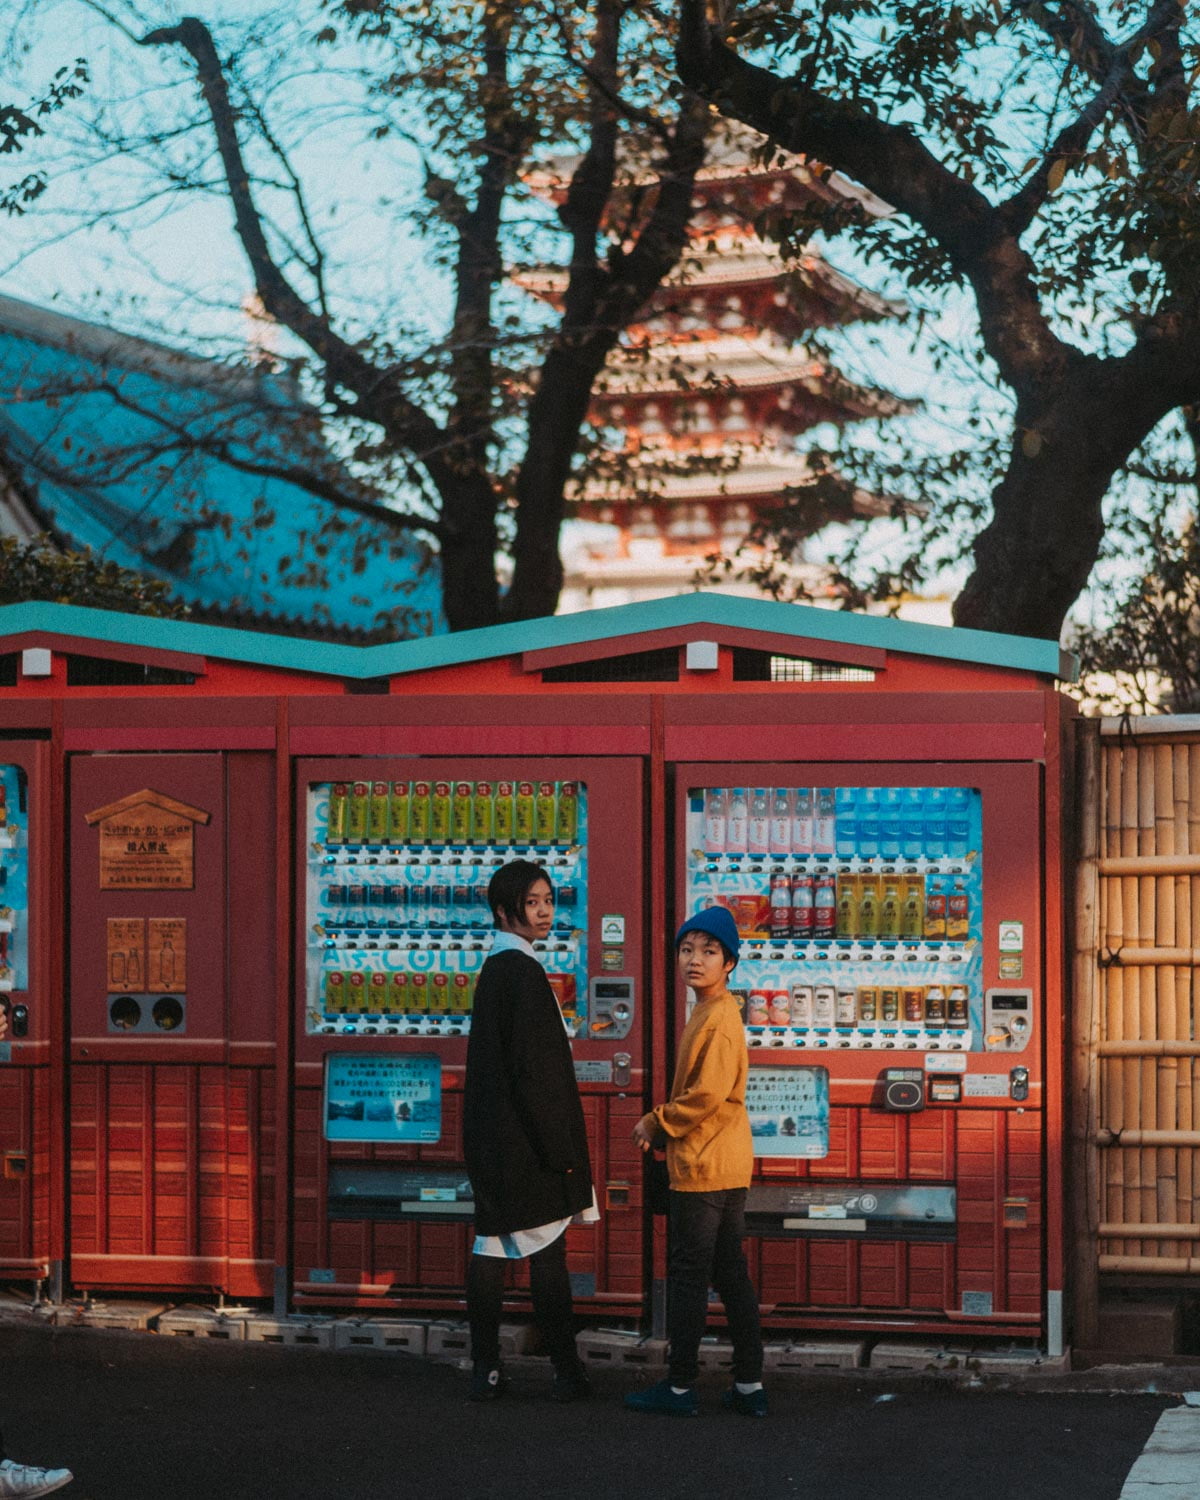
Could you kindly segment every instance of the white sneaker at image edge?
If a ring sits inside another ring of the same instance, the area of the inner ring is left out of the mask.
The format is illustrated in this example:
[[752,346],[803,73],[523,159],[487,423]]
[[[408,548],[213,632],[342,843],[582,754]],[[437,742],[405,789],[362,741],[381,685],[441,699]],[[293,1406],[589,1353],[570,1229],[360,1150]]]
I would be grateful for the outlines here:
[[64,1469],[44,1469],[18,1464],[10,1460],[5,1460],[0,1463],[0,1500],[28,1500],[53,1493],[71,1482],[73,1477],[71,1471]]

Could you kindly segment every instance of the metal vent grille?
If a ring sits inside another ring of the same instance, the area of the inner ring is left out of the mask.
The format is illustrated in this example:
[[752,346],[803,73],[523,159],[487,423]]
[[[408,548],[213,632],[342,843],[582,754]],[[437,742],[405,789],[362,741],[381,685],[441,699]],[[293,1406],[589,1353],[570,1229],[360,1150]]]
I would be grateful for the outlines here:
[[79,655],[67,654],[67,685],[74,686],[188,685],[195,682],[195,673],[157,666]]
[[874,670],[837,663],[783,655],[736,647],[733,652],[733,677],[735,681],[796,683],[831,682],[873,682],[876,675]]
[[668,647],[648,651],[545,668],[542,672],[542,681],[547,683],[667,682],[679,680],[679,647]]

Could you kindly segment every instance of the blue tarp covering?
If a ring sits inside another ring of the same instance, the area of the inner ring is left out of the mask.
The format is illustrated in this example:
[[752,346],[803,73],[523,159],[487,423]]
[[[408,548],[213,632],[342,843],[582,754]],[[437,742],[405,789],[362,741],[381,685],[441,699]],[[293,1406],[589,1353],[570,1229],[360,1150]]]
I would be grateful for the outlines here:
[[0,296],[0,458],[39,522],[73,548],[89,547],[109,561],[168,582],[173,596],[207,618],[386,640],[444,630],[436,559],[414,533],[384,533],[377,522],[319,499],[286,476],[292,468],[314,474],[334,492],[356,494],[354,483],[324,445],[317,417],[285,375],[226,367]]

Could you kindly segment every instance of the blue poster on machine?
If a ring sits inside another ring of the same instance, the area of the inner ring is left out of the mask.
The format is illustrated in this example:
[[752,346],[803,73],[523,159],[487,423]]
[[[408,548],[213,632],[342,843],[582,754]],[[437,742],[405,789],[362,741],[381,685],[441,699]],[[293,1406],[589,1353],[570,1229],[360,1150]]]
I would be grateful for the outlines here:
[[14,764],[0,765],[0,991],[24,990],[28,988],[28,817],[25,802],[25,772]]
[[427,1144],[436,1143],[441,1137],[441,1063],[437,1056],[424,1054],[358,1055],[337,1054],[327,1057],[324,1107],[326,1140],[336,1141]]
[[750,1067],[747,1080],[746,1106],[750,1121],[754,1155],[759,1158],[824,1158],[829,1152],[829,1103],[828,1070],[822,1067],[787,1067],[774,1069]]

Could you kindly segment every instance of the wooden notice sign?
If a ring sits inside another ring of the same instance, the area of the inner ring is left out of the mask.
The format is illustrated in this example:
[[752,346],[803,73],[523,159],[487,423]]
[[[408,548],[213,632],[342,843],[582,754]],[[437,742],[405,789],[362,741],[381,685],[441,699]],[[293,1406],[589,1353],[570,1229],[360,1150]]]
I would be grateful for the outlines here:
[[149,890],[192,889],[194,885],[194,824],[207,824],[211,814],[146,788],[84,816],[90,825],[99,824],[100,886],[101,890]]
[[140,918],[108,918],[106,931],[107,945],[106,963],[107,989],[110,994],[143,990],[146,972],[146,943],[145,920]]
[[154,993],[182,993],[186,988],[187,942],[186,918],[150,918],[148,924],[149,931],[147,977],[147,991]]

